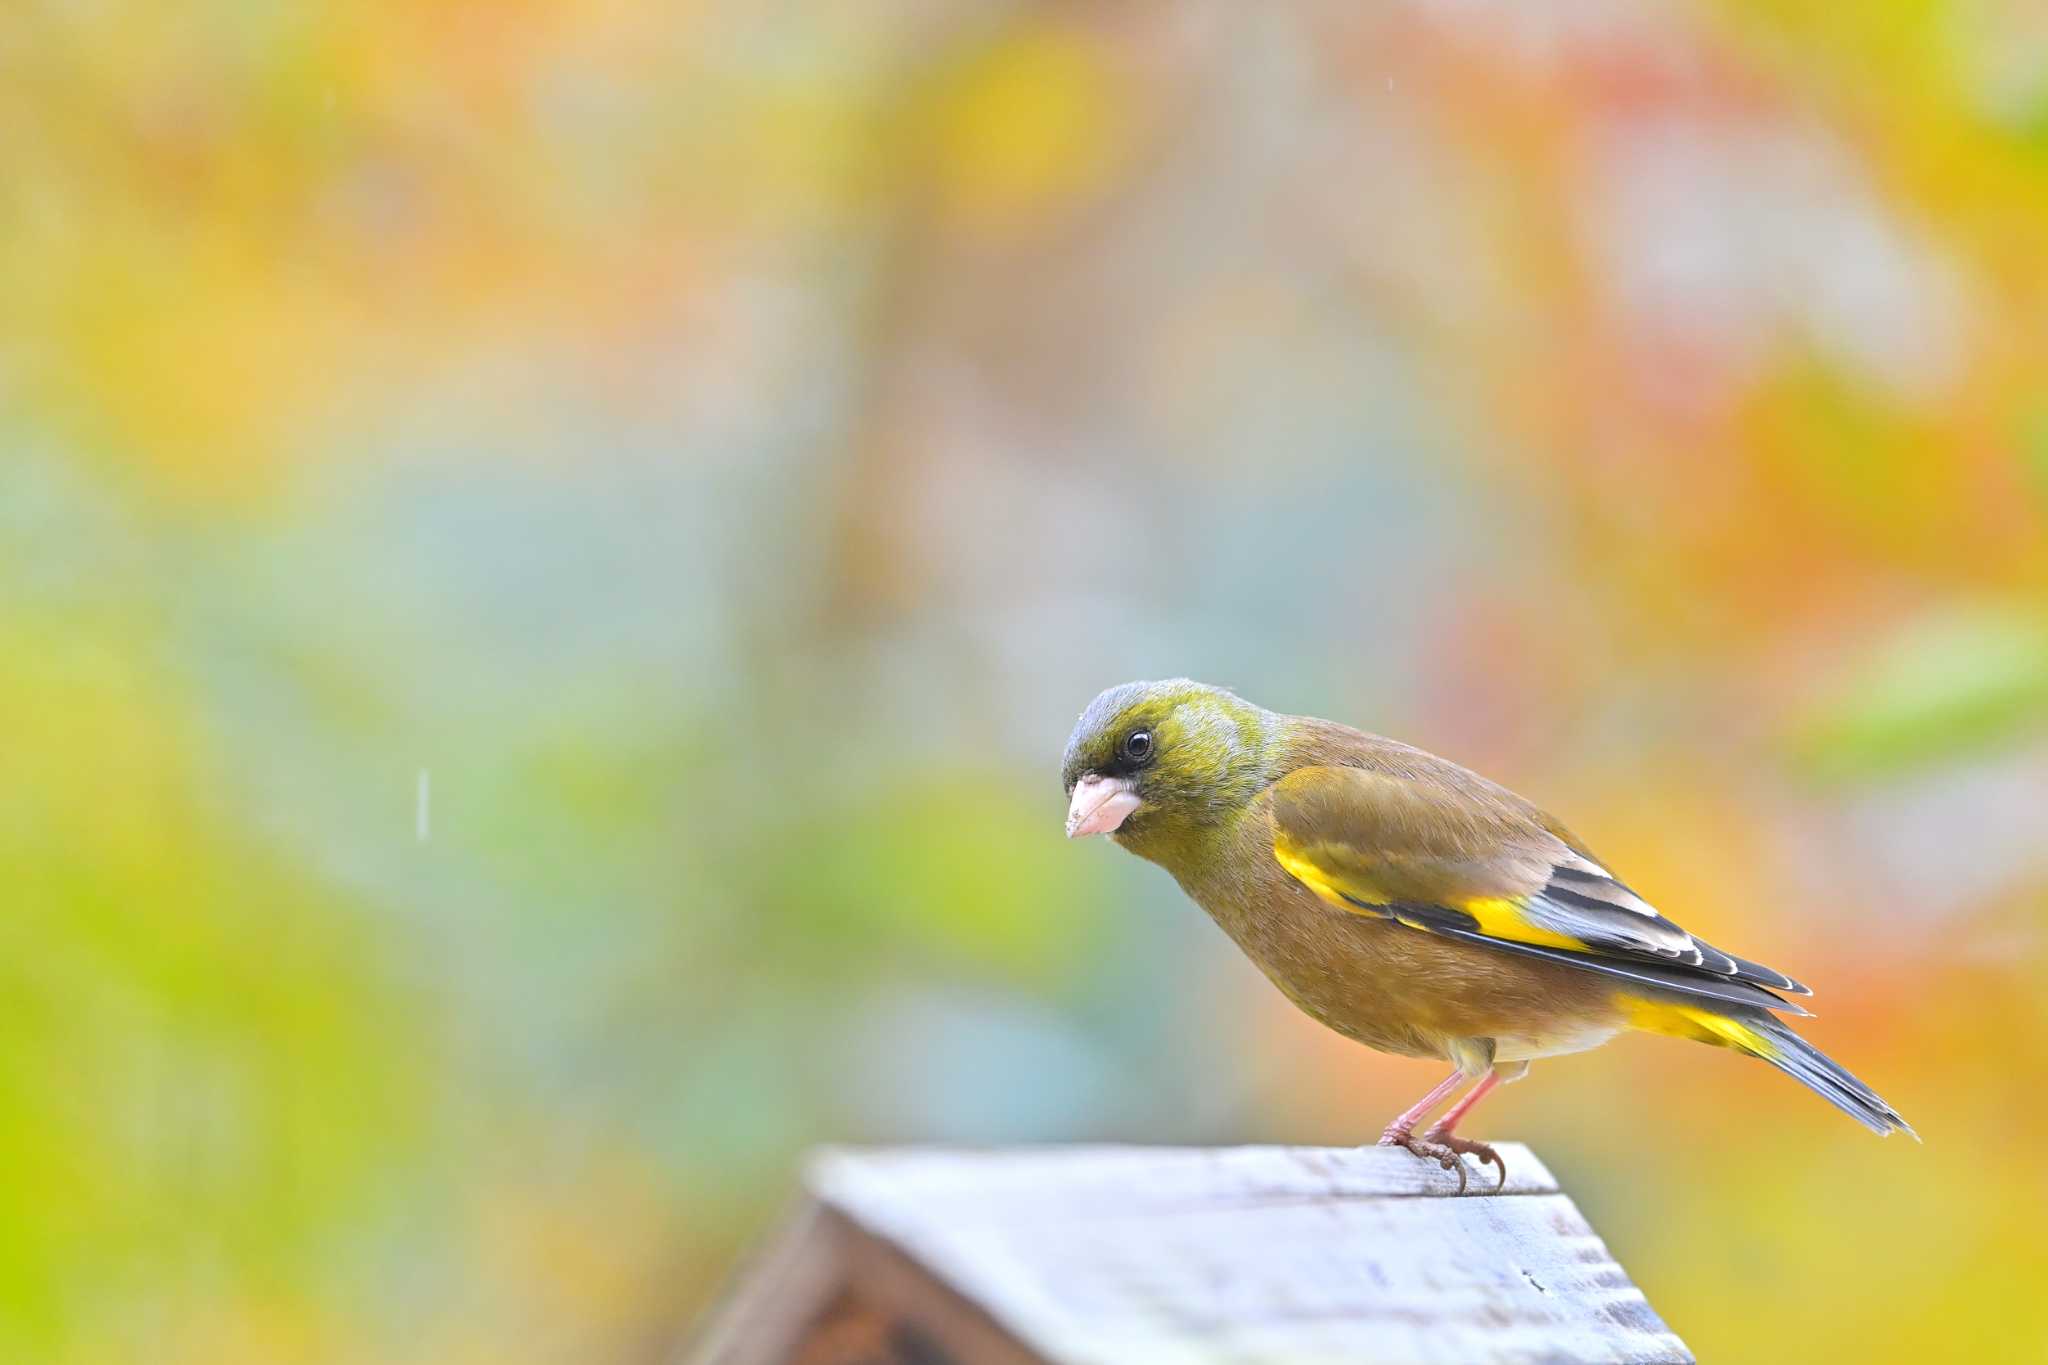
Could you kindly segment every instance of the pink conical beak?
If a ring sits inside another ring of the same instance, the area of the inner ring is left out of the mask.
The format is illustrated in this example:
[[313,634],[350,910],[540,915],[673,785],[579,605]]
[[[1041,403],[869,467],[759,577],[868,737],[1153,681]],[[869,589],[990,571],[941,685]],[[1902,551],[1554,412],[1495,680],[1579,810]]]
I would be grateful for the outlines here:
[[1142,803],[1127,780],[1090,775],[1078,781],[1073,790],[1066,825],[1066,833],[1070,839],[1114,832]]

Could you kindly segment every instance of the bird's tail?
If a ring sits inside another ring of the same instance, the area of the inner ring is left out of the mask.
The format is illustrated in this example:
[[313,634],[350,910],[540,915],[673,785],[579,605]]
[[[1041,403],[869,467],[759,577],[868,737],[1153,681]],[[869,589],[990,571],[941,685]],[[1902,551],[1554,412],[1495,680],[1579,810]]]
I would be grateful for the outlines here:
[[1920,1140],[1909,1124],[1867,1085],[1763,1009],[1741,1009],[1725,1012],[1665,999],[1638,998],[1630,1001],[1630,1022],[1635,1028],[1727,1047],[1764,1060],[1794,1078],[1881,1137],[1896,1129]]

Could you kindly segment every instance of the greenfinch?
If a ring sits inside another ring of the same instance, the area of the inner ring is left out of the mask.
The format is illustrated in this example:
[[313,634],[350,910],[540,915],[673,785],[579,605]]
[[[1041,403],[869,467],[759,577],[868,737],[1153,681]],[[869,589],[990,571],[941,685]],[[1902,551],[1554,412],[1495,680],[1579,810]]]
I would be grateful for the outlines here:
[[[1713,947],[1674,924],[1623,882],[1559,821],[1504,787],[1422,750],[1325,720],[1272,713],[1219,688],[1179,679],[1127,684],[1101,692],[1080,716],[1062,760],[1069,838],[1101,834],[1166,870],[1294,1004],[1327,1027],[1383,1052],[1452,1062],[1453,1073],[1387,1127],[1380,1139],[1465,1175],[1463,1154],[1506,1168],[1491,1146],[1455,1134],[1456,1124],[1500,1082],[1521,1078],[1531,1060],[1591,1049],[1627,1029],[1690,1039],[1766,1060],[1878,1134],[1912,1128],[1870,1088],[1789,1029],[1776,1015],[1808,1013],[1784,996],[1811,993],[1788,975]],[[1419,1123],[1465,1082],[1472,1087],[1424,1132]]]

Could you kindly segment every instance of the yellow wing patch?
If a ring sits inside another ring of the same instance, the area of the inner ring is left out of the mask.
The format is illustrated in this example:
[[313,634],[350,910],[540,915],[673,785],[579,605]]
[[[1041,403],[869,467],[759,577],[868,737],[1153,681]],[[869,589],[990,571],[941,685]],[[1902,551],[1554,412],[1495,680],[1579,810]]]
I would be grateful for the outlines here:
[[[1350,913],[1366,914],[1373,912],[1353,900],[1346,899],[1344,894],[1326,874],[1323,868],[1297,847],[1283,840],[1275,840],[1275,858],[1288,873],[1332,906]],[[1359,895],[1358,900],[1367,899]]]
[[[1347,913],[1390,916],[1427,931],[1430,924],[1402,919],[1394,899],[1353,872],[1336,872],[1317,860],[1307,847],[1276,836],[1274,848],[1275,859],[1291,875],[1327,903]],[[1519,900],[1503,897],[1479,897],[1450,902],[1448,908],[1470,916],[1478,933],[1498,939],[1583,952],[1588,946],[1582,941],[1534,923],[1523,914]]]
[[1583,941],[1533,923],[1524,916],[1519,901],[1507,898],[1476,898],[1454,905],[1477,920],[1478,931],[1489,937],[1575,951],[1585,951],[1588,946]]

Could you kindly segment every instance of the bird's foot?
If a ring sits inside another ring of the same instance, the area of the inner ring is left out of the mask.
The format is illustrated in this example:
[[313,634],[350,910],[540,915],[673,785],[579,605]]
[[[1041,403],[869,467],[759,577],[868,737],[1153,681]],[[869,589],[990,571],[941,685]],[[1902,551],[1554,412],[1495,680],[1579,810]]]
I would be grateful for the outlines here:
[[[1491,1164],[1497,1171],[1496,1193],[1504,1187],[1507,1174],[1504,1160],[1492,1146],[1484,1142],[1458,1136],[1450,1132],[1433,1128],[1424,1134],[1423,1141],[1445,1148],[1456,1154],[1475,1156],[1483,1164]],[[1464,1188],[1464,1164],[1461,1159],[1457,1164],[1461,1177],[1461,1193]]]
[[1504,1187],[1506,1176],[1505,1162],[1489,1144],[1433,1129],[1420,1136],[1396,1127],[1391,1127],[1382,1134],[1378,1145],[1401,1147],[1417,1156],[1438,1163],[1444,1170],[1457,1172],[1460,1184],[1459,1195],[1468,1191],[1469,1175],[1461,1156],[1468,1154],[1476,1156],[1484,1163],[1491,1163],[1498,1171],[1497,1191]]

